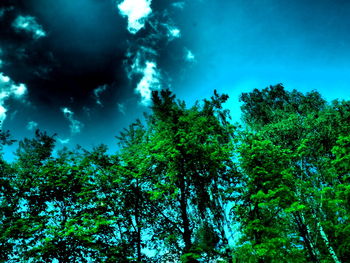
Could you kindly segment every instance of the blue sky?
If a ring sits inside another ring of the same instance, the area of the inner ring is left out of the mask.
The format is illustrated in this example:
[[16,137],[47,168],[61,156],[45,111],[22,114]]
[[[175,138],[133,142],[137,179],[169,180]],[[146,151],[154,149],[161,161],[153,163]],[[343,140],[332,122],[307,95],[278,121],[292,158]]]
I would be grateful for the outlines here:
[[188,42],[193,44],[193,51],[196,55],[197,64],[187,72],[187,79],[180,85],[179,90],[184,90],[184,96],[189,87],[197,87],[198,96],[208,96],[214,88],[231,95],[231,105],[236,113],[239,108],[235,105],[238,96],[241,92],[276,84],[282,82],[287,89],[297,89],[304,92],[316,89],[328,100],[339,98],[349,99],[350,67],[350,21],[346,10],[350,10],[350,3],[343,1],[289,1],[262,0],[258,1],[228,1],[223,4],[219,1],[200,1],[193,5],[197,12],[189,11],[187,15],[197,25],[186,30],[195,32],[189,35]]
[[[349,1],[311,0],[280,1],[276,0],[232,0],[228,1],[206,0],[179,1],[149,0],[30,0],[26,1],[4,0],[0,5],[0,73],[10,81],[0,83],[0,89],[6,96],[1,99],[0,115],[4,118],[2,128],[10,130],[16,140],[33,135],[34,129],[39,128],[52,134],[58,132],[59,146],[80,144],[87,148],[105,142],[115,151],[118,132],[148,110],[150,91],[168,87],[175,92],[178,98],[186,100],[190,106],[196,100],[208,98],[216,88],[219,93],[226,93],[231,97],[226,106],[232,111],[233,120],[239,120],[240,113],[238,99],[240,93],[282,82],[288,90],[296,89],[303,92],[317,90],[328,100],[339,99],[350,99],[350,32]],[[25,85],[26,91],[20,96],[14,92],[19,85]]]

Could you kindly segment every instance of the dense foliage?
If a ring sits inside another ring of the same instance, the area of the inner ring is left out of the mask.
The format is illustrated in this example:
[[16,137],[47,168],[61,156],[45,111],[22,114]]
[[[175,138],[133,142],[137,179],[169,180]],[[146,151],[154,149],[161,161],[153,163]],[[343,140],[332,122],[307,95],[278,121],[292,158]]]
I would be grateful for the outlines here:
[[[108,154],[107,147],[102,145],[90,151],[81,148],[56,150],[54,137],[38,130],[34,138],[21,140],[13,163],[9,163],[0,157],[0,262],[260,262],[350,262],[350,101],[335,101],[328,103],[315,91],[304,94],[296,91],[286,91],[281,84],[241,95],[242,123],[233,125],[228,112],[222,106],[229,97],[215,92],[211,98],[187,107],[184,102],[175,99],[175,95],[168,91],[154,92],[151,112],[143,122],[138,120],[118,136],[120,151],[114,155]],[[7,131],[0,134],[1,148],[14,142]]]

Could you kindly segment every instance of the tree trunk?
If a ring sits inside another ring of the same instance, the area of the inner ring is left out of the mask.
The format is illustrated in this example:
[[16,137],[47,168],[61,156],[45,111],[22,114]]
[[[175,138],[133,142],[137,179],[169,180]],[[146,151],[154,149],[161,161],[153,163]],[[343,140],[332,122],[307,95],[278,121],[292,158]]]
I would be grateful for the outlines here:
[[188,253],[190,250],[192,245],[191,238],[191,234],[190,224],[188,216],[187,205],[187,192],[185,181],[185,176],[181,174],[180,183],[180,195],[181,193],[180,202],[180,207],[181,215],[183,230],[183,239],[185,244],[184,253]]
[[328,251],[335,263],[341,263],[341,262],[338,258],[335,252],[328,239],[327,235],[324,230],[322,226],[318,220],[317,225],[318,229],[323,240],[328,250]]
[[319,263],[320,262],[317,256],[317,253],[311,240],[311,237],[308,228],[305,224],[303,219],[299,212],[293,214],[295,220],[297,224],[297,225],[300,235],[303,239],[309,255],[311,261],[317,263]]
[[137,227],[138,231],[137,232],[137,262],[141,262],[142,257],[141,250],[141,227]]
[[141,262],[142,258],[141,249],[141,234],[140,217],[140,213],[139,209],[140,203],[140,195],[139,182],[137,178],[136,183],[136,193],[135,212],[135,218],[137,233],[137,262]]

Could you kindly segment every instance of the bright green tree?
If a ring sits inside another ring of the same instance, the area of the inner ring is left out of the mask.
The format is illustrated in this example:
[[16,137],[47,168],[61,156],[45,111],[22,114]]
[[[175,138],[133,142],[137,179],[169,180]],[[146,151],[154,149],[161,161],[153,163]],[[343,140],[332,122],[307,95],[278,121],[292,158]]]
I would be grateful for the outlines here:
[[[303,247],[307,252],[309,261],[316,262],[339,262],[343,255],[339,252],[337,239],[334,235],[333,225],[339,226],[337,213],[325,208],[325,202],[338,203],[334,196],[328,195],[329,201],[325,197],[324,191],[335,190],[334,184],[339,182],[333,171],[334,147],[337,143],[338,137],[349,133],[348,112],[349,106],[347,102],[340,102],[326,103],[317,92],[313,91],[305,94],[295,91],[286,91],[281,84],[261,90],[255,90],[250,93],[242,94],[241,99],[244,103],[242,107],[244,124],[247,129],[254,133],[259,133],[261,137],[268,140],[285,151],[289,151],[290,162],[286,167],[292,170],[294,186],[293,190],[295,201],[285,212],[291,215],[291,222],[303,242]],[[285,231],[291,229],[286,226]]]
[[174,95],[170,91],[153,92],[153,101],[152,112],[148,119],[149,127],[148,157],[145,161],[151,164],[150,169],[152,176],[152,188],[150,192],[152,200],[157,200],[162,206],[162,217],[171,232],[167,231],[159,234],[168,244],[168,249],[176,248],[182,252],[184,261],[195,261],[196,255],[207,251],[201,251],[200,247],[195,247],[193,243],[195,230],[199,228],[202,223],[207,222],[215,226],[215,232],[220,238],[221,246],[228,248],[227,236],[224,229],[226,223],[225,205],[227,205],[226,192],[233,184],[235,170],[231,159],[232,151],[231,136],[233,132],[233,127],[227,123],[227,112],[222,109],[222,104],[227,100],[227,96],[215,93],[211,100],[205,100],[202,104],[198,103],[191,108],[187,108],[184,102],[176,101]]

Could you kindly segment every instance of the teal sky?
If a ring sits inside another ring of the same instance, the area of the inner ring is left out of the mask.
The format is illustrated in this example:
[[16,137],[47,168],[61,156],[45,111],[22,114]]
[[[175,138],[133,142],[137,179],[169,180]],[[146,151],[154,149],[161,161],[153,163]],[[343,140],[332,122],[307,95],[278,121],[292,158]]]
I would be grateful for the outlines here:
[[328,100],[339,98],[350,99],[350,19],[348,15],[350,8],[350,1],[284,1],[270,0],[248,1],[197,1],[184,17],[189,17],[188,24],[192,23],[192,27],[187,27],[189,43],[193,43],[193,51],[196,56],[196,64],[186,72],[186,79],[178,86],[182,96],[186,96],[186,91],[194,90],[192,97],[207,97],[214,88],[230,95],[231,99],[229,103],[235,115],[239,114],[237,103],[238,94],[257,88],[262,88],[282,82],[287,89],[296,89],[305,92],[316,89]]
[[[240,113],[238,98],[241,93],[281,83],[289,90],[296,89],[303,92],[318,90],[327,100],[340,99],[350,99],[350,1],[332,0],[296,0],[292,1],[270,0],[230,0],[226,1],[210,0],[173,1],[155,0],[27,0],[3,0],[0,4],[0,91],[7,95],[0,100],[0,120],[3,119],[2,129],[9,129],[14,138],[19,140],[25,136],[32,136],[36,127],[51,133],[58,133],[58,147],[79,144],[87,148],[104,142],[114,151],[116,147],[116,134],[148,110],[150,91],[168,87],[175,92],[178,98],[186,100],[190,106],[197,100],[210,97],[215,89],[220,93],[226,93],[231,97],[226,106],[231,110],[234,121],[238,121]],[[19,94],[19,84],[25,85],[26,93]],[[7,149],[7,155],[11,156],[12,149]]]

